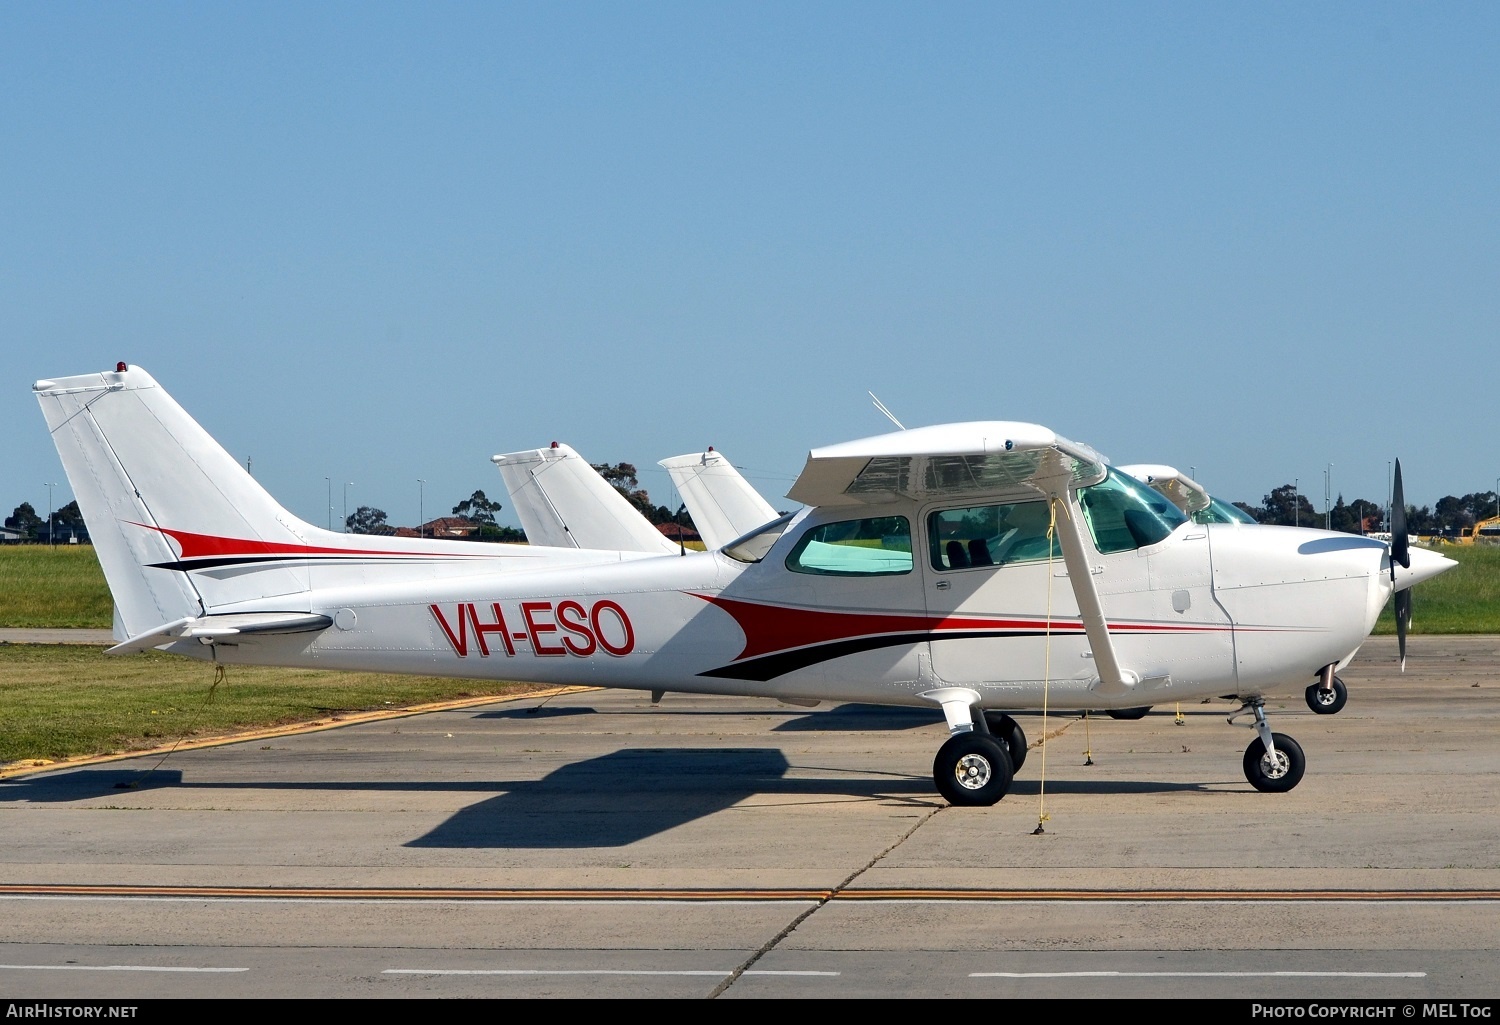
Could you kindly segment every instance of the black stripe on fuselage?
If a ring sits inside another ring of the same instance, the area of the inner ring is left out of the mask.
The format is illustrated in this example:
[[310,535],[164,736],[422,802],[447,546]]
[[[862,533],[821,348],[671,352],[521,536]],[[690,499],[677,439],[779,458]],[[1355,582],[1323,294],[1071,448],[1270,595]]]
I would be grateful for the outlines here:
[[936,632],[932,631],[871,636],[835,641],[772,654],[735,663],[697,674],[706,677],[765,682],[790,672],[840,657],[885,647],[944,640],[1037,636],[1045,634],[1044,630],[1003,631],[975,631]]
[[273,563],[281,563],[289,566],[313,564],[332,565],[371,561],[382,562],[416,562],[433,561],[432,557],[422,556],[356,556],[332,557],[309,555],[267,555],[263,556],[239,556],[185,560],[152,564],[147,564],[148,568],[159,568],[184,572],[196,570]]

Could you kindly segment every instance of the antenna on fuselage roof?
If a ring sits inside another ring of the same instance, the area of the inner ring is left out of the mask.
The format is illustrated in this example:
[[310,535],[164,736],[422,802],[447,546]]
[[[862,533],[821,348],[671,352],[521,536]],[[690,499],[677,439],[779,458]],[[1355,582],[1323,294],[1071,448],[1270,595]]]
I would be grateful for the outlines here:
[[867,392],[870,396],[876,408],[889,419],[901,430],[907,430],[904,426],[874,394],[873,392]]

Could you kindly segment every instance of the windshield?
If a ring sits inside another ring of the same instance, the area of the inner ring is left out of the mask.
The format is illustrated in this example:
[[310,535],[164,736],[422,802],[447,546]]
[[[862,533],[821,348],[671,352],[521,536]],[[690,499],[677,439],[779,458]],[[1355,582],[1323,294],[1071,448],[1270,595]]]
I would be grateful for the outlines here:
[[1183,513],[1165,497],[1150,487],[1110,467],[1105,479],[1096,485],[1080,489],[1078,495],[1086,521],[1098,550],[1102,553],[1122,552],[1154,544],[1164,539],[1178,526],[1188,521]]
[[1194,513],[1192,517],[1193,521],[1200,524],[1213,523],[1256,523],[1255,518],[1239,508],[1219,499],[1211,499],[1209,506]]

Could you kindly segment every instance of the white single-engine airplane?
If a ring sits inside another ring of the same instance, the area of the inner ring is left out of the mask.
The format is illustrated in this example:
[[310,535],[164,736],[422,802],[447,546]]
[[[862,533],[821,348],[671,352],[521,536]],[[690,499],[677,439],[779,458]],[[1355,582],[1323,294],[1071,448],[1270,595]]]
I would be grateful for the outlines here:
[[768,697],[796,702],[841,701],[941,708],[950,734],[933,761],[936,789],[954,805],[988,805],[1004,797],[1027,743],[1008,710],[1121,708],[1223,695],[1238,697],[1257,734],[1242,757],[1246,777],[1257,790],[1287,792],[1300,781],[1306,764],[1301,748],[1265,719],[1264,694],[1348,663],[1394,591],[1449,569],[1452,561],[1405,544],[1296,528],[1244,531],[1194,523],[1153,490],[1114,470],[1093,450],[1031,423],[979,422],[921,428],[815,449],[787,497],[806,506],[716,550],[687,558],[667,554],[352,535],[316,528],[283,510],[144,370],[121,363],[114,371],[37,382],[34,386],[116,603],[116,654],[156,648],[217,662],[395,672]]

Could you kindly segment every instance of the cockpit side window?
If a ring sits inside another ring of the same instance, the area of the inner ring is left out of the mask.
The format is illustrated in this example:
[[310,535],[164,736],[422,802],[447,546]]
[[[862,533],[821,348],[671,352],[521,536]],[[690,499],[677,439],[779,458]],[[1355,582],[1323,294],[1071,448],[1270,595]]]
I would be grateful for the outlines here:
[[896,575],[910,573],[913,565],[910,522],[903,515],[824,523],[809,529],[798,541],[786,559],[786,567],[793,572],[819,575],[848,576]]
[[1097,549],[1104,554],[1134,550],[1162,541],[1179,525],[1187,521],[1184,514],[1166,498],[1146,485],[1111,469],[1105,479],[1098,484],[1080,490],[1078,495],[1085,519]]
[[1049,547],[1048,534],[1050,519],[1047,502],[1039,501],[943,510],[930,513],[927,520],[929,555],[934,570],[943,571],[1061,558],[1061,548],[1055,534]]

